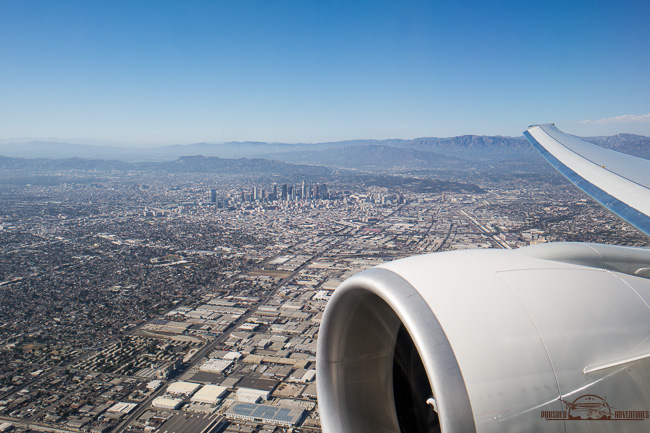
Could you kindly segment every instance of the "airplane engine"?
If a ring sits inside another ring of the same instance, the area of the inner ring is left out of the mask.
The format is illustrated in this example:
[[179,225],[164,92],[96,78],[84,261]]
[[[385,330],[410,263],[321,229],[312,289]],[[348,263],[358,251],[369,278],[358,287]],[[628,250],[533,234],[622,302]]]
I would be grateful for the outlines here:
[[544,244],[515,250],[469,250],[416,256],[392,262],[361,272],[345,281],[332,295],[324,314],[319,333],[317,360],[317,391],[322,425],[324,433],[473,432],[597,432],[650,431],[650,279],[650,250],[584,243]]

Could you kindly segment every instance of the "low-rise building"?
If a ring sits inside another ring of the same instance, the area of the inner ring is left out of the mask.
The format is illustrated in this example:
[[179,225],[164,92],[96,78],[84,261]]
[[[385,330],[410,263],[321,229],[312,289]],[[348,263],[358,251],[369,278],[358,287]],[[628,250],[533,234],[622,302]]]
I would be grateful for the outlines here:
[[182,399],[178,399],[165,397],[156,397],[152,402],[152,406],[156,408],[165,409],[170,409],[174,410],[179,408],[182,403]]
[[259,378],[254,378],[246,377],[241,380],[238,385],[237,395],[237,399],[241,401],[251,402],[255,402],[259,399],[268,400],[272,392],[277,386],[279,382],[275,380]]
[[223,386],[213,385],[204,385],[199,391],[195,393],[191,399],[192,402],[214,404],[216,404],[220,398],[224,396],[227,390],[227,388]]
[[199,370],[205,372],[220,374],[234,363],[232,360],[218,359],[207,359],[199,368]]
[[302,421],[305,411],[301,409],[293,408],[287,408],[260,404],[236,402],[231,405],[225,412],[225,416],[230,419],[236,419],[253,422],[271,424],[289,427],[295,427]]
[[194,394],[202,385],[196,383],[179,381],[180,382],[175,382],[169,385],[167,389],[167,393],[173,395],[179,395],[190,396]]

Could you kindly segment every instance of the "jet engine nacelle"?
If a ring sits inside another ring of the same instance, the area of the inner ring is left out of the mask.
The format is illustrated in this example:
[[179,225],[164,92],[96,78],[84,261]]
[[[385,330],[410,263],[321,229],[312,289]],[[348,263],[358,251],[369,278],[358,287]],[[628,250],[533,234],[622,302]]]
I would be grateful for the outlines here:
[[650,265],[650,250],[591,244],[547,244],[515,250],[477,250],[421,255],[388,263],[359,273],[344,282],[334,293],[325,311],[319,334],[317,360],[318,399],[324,433],[460,432],[551,432],[650,431],[650,280],[646,279]]

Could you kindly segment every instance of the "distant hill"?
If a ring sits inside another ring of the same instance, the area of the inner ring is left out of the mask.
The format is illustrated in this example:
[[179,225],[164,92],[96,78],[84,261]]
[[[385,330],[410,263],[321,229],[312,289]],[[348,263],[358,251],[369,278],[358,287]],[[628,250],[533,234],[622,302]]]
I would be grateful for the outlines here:
[[196,156],[184,156],[173,161],[154,163],[145,163],[135,164],[135,166],[141,169],[145,168],[150,169],[161,170],[169,172],[188,173],[194,172],[203,173],[214,172],[228,174],[240,174],[244,173],[259,174],[278,174],[324,176],[331,174],[331,169],[325,167],[319,166],[292,164],[284,162],[257,158],[253,159],[244,158],[234,159],[225,159],[216,157]]
[[324,176],[331,174],[332,170],[326,167],[303,165],[260,159],[224,159],[215,157],[193,156],[182,157],[173,161],[157,162],[130,163],[111,160],[90,160],[78,158],[60,159],[29,159],[5,157],[0,156],[0,169],[43,171],[70,170],[95,171],[159,171],[181,173],[213,173],[236,174],[278,174]]
[[308,163],[346,168],[369,169],[407,168],[412,169],[441,167],[461,163],[464,159],[457,157],[452,157],[433,152],[379,145],[362,145],[350,147],[312,151],[300,151],[270,154],[272,158],[295,163]]
[[586,140],[603,147],[646,159],[650,159],[650,137],[648,137],[632,134],[616,134],[618,135],[610,136],[588,137],[584,139]]
[[395,144],[399,147],[406,147],[424,150],[448,150],[455,151],[478,150],[502,150],[527,149],[531,146],[524,137],[483,136],[471,135],[464,135],[462,136],[444,138],[426,137],[409,140],[404,140],[400,143]]

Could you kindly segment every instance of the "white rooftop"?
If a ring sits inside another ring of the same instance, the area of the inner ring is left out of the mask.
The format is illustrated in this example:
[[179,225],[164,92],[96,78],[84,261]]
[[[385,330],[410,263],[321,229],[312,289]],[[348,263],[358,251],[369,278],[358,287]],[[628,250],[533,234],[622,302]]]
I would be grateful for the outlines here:
[[135,403],[119,402],[115,404],[109,409],[108,408],[108,412],[116,412],[128,414],[132,410],[138,405]]
[[164,397],[156,397],[152,402],[152,406],[154,407],[165,408],[175,408],[179,406],[182,402],[182,400],[180,399],[176,399]]
[[218,359],[209,359],[202,364],[199,368],[200,371],[220,373],[234,363],[232,360]]
[[225,356],[224,354],[223,359],[225,359],[232,360],[241,358],[241,356],[242,356],[240,352],[230,351],[232,352],[228,352]]
[[225,394],[227,388],[223,386],[213,385],[204,385],[199,391],[195,393],[191,400],[194,402],[209,403],[213,404],[217,402],[217,400]]
[[199,384],[188,382],[178,381],[180,382],[175,382],[169,385],[167,392],[171,394],[180,394],[191,395],[202,386]]

